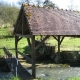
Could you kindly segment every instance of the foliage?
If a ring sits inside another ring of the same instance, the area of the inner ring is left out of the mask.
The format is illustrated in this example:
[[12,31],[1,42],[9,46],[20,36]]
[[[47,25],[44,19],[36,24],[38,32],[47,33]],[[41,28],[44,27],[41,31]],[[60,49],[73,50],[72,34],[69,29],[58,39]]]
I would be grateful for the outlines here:
[[1,28],[0,31],[0,39],[6,38],[13,37],[12,34],[11,30],[8,30],[11,28]]
[[41,0],[36,0],[38,6],[42,3]]
[[14,77],[10,79],[8,80],[22,80],[18,77]]
[[51,3],[53,2],[49,0],[45,0],[43,4],[44,6],[48,6],[54,8],[57,6],[53,3]]
[[22,80],[18,77],[13,77],[9,79],[3,78],[4,79],[0,79],[1,80]]
[[30,1],[32,0],[19,0],[18,4],[21,5],[24,3],[30,4]]
[[55,5],[52,1],[48,0],[45,0],[44,2],[41,0],[35,0],[35,2],[33,2],[33,0],[28,1],[30,0],[21,0],[18,2],[21,6],[22,3],[27,3],[28,4],[33,3],[33,4],[37,3],[35,4],[39,6],[41,4],[42,5],[43,3],[43,6],[48,6],[53,8],[57,7],[58,9],[57,5]]
[[7,4],[1,3],[0,8],[0,28],[2,24],[3,26],[4,23],[8,23],[13,24],[15,23],[18,15],[19,10],[20,9],[14,6],[11,6]]

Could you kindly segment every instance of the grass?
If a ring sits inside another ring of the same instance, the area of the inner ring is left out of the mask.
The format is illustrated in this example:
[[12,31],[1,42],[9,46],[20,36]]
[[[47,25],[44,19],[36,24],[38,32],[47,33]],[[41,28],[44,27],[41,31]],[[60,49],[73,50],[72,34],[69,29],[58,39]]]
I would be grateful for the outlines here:
[[[80,77],[72,77],[74,78],[69,78],[65,80],[80,80]],[[40,79],[33,79],[36,80],[46,80],[42,78],[38,78]],[[50,78],[49,80],[56,80],[51,78]],[[61,78],[60,80],[62,80]]]
[[[9,52],[15,53],[15,39],[13,38],[6,38],[4,39],[0,39],[0,51],[1,55],[4,53],[2,49],[4,47],[5,47],[11,51]],[[20,42],[19,40],[18,47],[21,52],[25,51],[24,50],[24,48],[27,44],[27,41],[24,37]]]
[[69,78],[66,80],[80,80],[80,77],[74,77],[73,78]]
[[3,38],[5,36],[10,36],[10,33],[8,28],[0,28],[0,38]]
[[[12,77],[14,78],[6,79],[0,79],[1,80],[22,80],[18,77]],[[80,80],[80,77],[72,77],[74,78],[69,78],[65,80]],[[40,79],[31,79],[34,80],[45,80],[42,78],[38,78]],[[55,80],[53,79],[48,79],[51,80]]]
[[[70,51],[79,51],[80,49],[80,38],[75,38],[71,37],[73,38],[69,37],[65,37],[62,43],[61,44],[61,51],[67,51],[65,50]],[[58,44],[56,40],[52,38],[48,41],[47,42],[51,44],[49,45],[54,45],[56,48],[56,52],[57,50]]]
[[[13,37],[8,37],[10,36],[9,32],[7,28],[0,28],[0,56],[3,56],[4,54],[4,52],[2,48],[5,47],[9,49],[11,53],[12,52],[14,55],[15,53],[15,38]],[[24,47],[28,45],[27,43],[27,39],[25,38],[23,38],[23,39],[19,41],[18,47],[21,52],[23,52],[24,51]]]
[[[80,80],[80,77],[72,77],[74,78],[69,78],[65,80]],[[46,80],[42,78],[39,78],[41,79],[37,79],[40,80]],[[53,79],[48,79],[51,80],[55,80]],[[62,80],[61,78],[60,80]]]
[[12,77],[14,78],[6,79],[7,78],[0,79],[1,80],[22,80],[18,77]]
[[[4,38],[0,38],[0,55],[3,55],[4,53],[2,49],[4,46],[10,50],[11,52],[15,54],[15,49],[14,51],[15,47],[15,41],[14,37],[10,38],[11,37],[4,37],[5,36],[9,36],[9,32],[7,28],[1,28],[0,31],[0,36],[4,36],[2,37]],[[75,51],[79,51],[80,49],[80,38],[74,38],[66,37],[63,41],[61,45],[61,51],[65,51],[65,50],[69,51],[70,50]],[[25,47],[28,45],[27,40],[28,39],[24,38],[20,40],[18,44],[18,48],[21,52],[25,52]],[[57,53],[57,45],[58,47],[57,43],[58,44],[56,40],[52,37],[49,37],[51,38],[46,41],[48,44],[49,42],[51,46],[55,46],[56,51]],[[40,37],[38,36],[36,36],[36,39],[40,39]],[[27,50],[29,49],[28,47]]]
[[[61,45],[61,51],[69,50],[74,51],[79,51],[80,49],[80,38],[74,38],[66,37],[63,41]],[[3,56],[4,54],[4,52],[2,48],[5,47],[9,49],[9,51],[15,55],[15,41],[14,37],[10,38],[11,37],[3,37],[1,38],[0,39],[0,56]],[[27,40],[28,39],[24,38],[20,40],[18,44],[18,48],[21,52],[25,52],[25,47],[28,45]],[[51,44],[48,45],[55,46],[56,48],[56,52],[57,50],[57,45],[58,47],[57,42],[53,37],[49,37],[51,38],[46,41],[46,42]],[[5,27],[4,29],[0,29],[0,36],[8,36],[8,32],[9,33],[7,29]],[[80,77],[75,77],[77,78],[69,78],[66,80],[80,80]],[[14,78],[8,80],[20,80],[20,78],[19,78],[14,77]],[[36,39],[40,39],[40,37],[38,36],[36,36]],[[40,80],[45,80],[43,79],[37,79]],[[28,47],[27,50],[28,52]],[[51,78],[50,80],[52,80]],[[4,80],[5,80],[5,79],[4,78]]]

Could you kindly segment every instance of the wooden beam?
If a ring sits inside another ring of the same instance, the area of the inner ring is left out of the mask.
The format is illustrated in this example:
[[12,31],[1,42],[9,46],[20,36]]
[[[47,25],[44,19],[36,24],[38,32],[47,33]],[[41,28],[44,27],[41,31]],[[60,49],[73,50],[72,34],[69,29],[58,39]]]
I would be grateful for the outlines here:
[[41,42],[36,48],[35,46],[35,50],[36,50],[47,40],[50,36],[47,35]]
[[31,45],[30,38],[27,38],[28,44],[30,49],[31,49]]
[[53,35],[54,39],[56,39],[58,42],[58,38],[57,37]]
[[24,37],[20,37],[19,39],[18,37],[18,41],[19,41]]
[[18,38],[19,37],[15,36],[15,48],[16,58],[18,59],[17,47],[18,43]]
[[62,42],[63,41],[65,36],[63,36],[60,42],[60,46]]
[[32,67],[32,75],[35,79],[36,75],[35,66],[35,59],[36,61],[35,56],[35,36],[34,36],[30,39],[32,40],[32,44],[31,48],[32,54],[31,55],[33,60]]
[[16,52],[19,53],[21,55],[27,60],[31,63],[33,63],[33,60],[27,56],[23,53],[22,53],[19,51]]
[[[60,39],[60,46],[62,42],[63,41],[65,36],[62,36],[62,39]],[[53,35],[53,36],[58,42],[58,38],[57,37]]]
[[18,34],[14,34],[17,36],[29,38],[32,38],[32,35],[26,35]]

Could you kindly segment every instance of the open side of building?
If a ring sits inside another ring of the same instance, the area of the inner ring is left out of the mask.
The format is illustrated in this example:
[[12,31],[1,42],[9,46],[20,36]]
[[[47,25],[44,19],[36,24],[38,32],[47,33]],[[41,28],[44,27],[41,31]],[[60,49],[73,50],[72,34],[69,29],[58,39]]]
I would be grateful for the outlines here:
[[[31,50],[31,53],[32,59],[27,58],[30,62],[31,64],[32,62],[32,76],[36,77],[34,76],[36,76],[35,71],[35,50],[39,48],[50,36],[54,36],[52,37],[58,41],[58,52],[60,55],[60,46],[65,36],[66,38],[66,36],[69,37],[67,36],[72,37],[80,37],[80,12],[76,11],[72,11],[64,10],[55,9],[48,7],[42,7],[31,5],[23,4],[20,11],[15,27],[14,31],[15,39],[15,44],[16,56],[18,59],[18,54],[19,52],[17,47],[18,45],[19,39],[20,41],[23,37],[27,38],[28,44]],[[35,36],[37,36],[37,35],[41,36],[45,36],[43,40],[42,39],[41,43],[36,46],[35,45]],[[31,38],[31,42],[30,40]]]

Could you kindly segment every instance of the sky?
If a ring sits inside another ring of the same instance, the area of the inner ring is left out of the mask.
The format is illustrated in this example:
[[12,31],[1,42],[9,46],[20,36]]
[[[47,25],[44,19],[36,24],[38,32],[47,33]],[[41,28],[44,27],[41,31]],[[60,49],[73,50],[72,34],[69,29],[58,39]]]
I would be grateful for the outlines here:
[[[69,9],[71,4],[72,5],[74,6],[73,9],[75,10],[79,10],[80,12],[80,0],[49,0],[51,1],[57,5],[60,9]],[[19,0],[0,0],[1,1],[7,2],[13,4],[14,1],[15,5]],[[31,0],[34,2],[36,0]],[[45,0],[41,0],[43,1]]]

